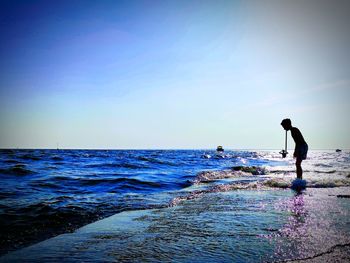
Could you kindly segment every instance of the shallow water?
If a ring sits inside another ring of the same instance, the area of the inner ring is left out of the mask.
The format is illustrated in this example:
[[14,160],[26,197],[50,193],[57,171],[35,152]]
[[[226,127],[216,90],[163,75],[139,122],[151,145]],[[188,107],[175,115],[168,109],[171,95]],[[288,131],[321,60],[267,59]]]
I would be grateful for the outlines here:
[[195,199],[186,201],[176,206],[157,209],[123,212],[86,226],[71,234],[65,234],[0,258],[0,262],[55,262],[59,261],[68,262],[216,262],[277,262],[309,258],[316,258],[322,255],[327,255],[335,248],[343,247],[350,248],[350,203],[345,199],[340,199],[335,195],[349,191],[346,187],[324,189],[312,188],[303,193],[280,189],[260,190],[241,190],[225,192],[212,192]]
[[[244,189],[255,192],[264,188],[277,187],[274,191],[280,191],[279,188],[288,187],[295,177],[293,159],[281,159],[277,151],[227,151],[224,156],[216,156],[215,151],[193,150],[180,151],[122,150],[114,151],[78,150],[2,150],[0,154],[0,175],[2,179],[0,183],[0,205],[1,253],[39,241],[60,233],[70,232],[78,227],[119,212],[130,210],[140,210],[154,208],[176,207],[187,201],[205,197],[214,193],[232,192],[238,189]],[[349,152],[336,153],[330,152],[310,152],[308,160],[303,162],[304,175],[309,187],[325,188],[350,185],[349,173]],[[238,166],[250,167],[257,166],[261,169],[257,172],[231,170]],[[245,216],[249,218],[250,211],[247,203],[241,202],[239,205]],[[209,171],[205,177],[201,177],[202,171]],[[261,198],[268,200],[269,196],[263,194]]]
[[275,209],[285,211],[289,214],[288,218],[282,228],[266,237],[271,239],[275,242],[276,250],[274,256],[285,259],[297,259],[310,258],[323,253],[326,253],[336,246],[346,245],[350,248],[350,204],[349,199],[336,197],[342,193],[349,194],[349,188],[340,187],[338,188],[311,188],[306,190],[304,194],[297,194],[291,198],[282,200],[275,205]]

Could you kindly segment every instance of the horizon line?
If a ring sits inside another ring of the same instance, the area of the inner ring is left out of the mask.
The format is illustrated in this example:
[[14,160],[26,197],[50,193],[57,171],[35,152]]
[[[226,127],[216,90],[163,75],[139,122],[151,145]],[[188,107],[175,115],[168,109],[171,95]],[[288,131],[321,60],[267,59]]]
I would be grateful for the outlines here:
[[[0,150],[102,150],[154,150],[216,150],[216,148],[32,148],[30,147],[16,148],[10,147],[12,148],[4,148],[0,147]],[[275,148],[226,148],[225,150],[233,151],[236,150],[275,150],[279,151],[279,149]],[[315,148],[313,149],[309,149],[309,151],[315,151],[326,150],[328,151],[335,150],[339,149],[343,151],[347,151],[350,150],[350,148],[346,148],[342,149],[338,148]],[[292,150],[295,148],[288,148],[288,150]]]

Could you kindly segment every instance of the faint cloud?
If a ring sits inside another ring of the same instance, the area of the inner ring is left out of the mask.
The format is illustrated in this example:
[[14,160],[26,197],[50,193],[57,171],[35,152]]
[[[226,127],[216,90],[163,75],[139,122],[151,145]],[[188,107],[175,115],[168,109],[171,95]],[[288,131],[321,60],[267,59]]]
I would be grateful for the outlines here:
[[254,103],[253,105],[257,107],[260,107],[264,106],[264,107],[277,105],[282,102],[284,101],[291,100],[312,93],[330,91],[330,90],[334,91],[349,88],[350,86],[350,80],[346,79],[341,79],[343,80],[338,80],[336,81],[323,83],[319,85],[316,85],[312,87],[304,89],[299,89],[298,91],[288,92],[283,93],[274,95],[267,96],[258,102]]
[[332,90],[339,89],[349,88],[350,86],[350,80],[346,79],[342,79],[344,80],[339,80],[332,82],[324,83],[320,85],[307,89],[300,93],[303,94],[318,91]]

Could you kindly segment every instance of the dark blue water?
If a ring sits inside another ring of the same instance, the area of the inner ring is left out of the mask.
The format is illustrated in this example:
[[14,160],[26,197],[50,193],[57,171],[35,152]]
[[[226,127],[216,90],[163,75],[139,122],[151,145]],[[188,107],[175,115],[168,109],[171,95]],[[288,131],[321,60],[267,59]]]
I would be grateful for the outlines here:
[[191,185],[198,172],[205,170],[217,170],[229,168],[236,165],[274,165],[266,159],[260,158],[256,152],[241,151],[237,152],[225,152],[225,158],[217,157],[215,151],[191,150],[0,150],[0,237],[1,253],[62,233],[72,231],[81,226],[96,220],[122,211],[167,206],[170,198],[169,193],[179,190]]

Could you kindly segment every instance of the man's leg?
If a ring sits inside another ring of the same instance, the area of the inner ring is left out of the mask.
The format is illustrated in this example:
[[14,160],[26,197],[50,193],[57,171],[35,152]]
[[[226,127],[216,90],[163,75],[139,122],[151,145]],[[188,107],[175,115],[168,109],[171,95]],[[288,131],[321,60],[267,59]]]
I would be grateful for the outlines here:
[[302,179],[302,171],[303,173],[301,165],[302,160],[301,158],[297,158],[295,165],[296,163],[296,169],[297,177],[298,179]]

